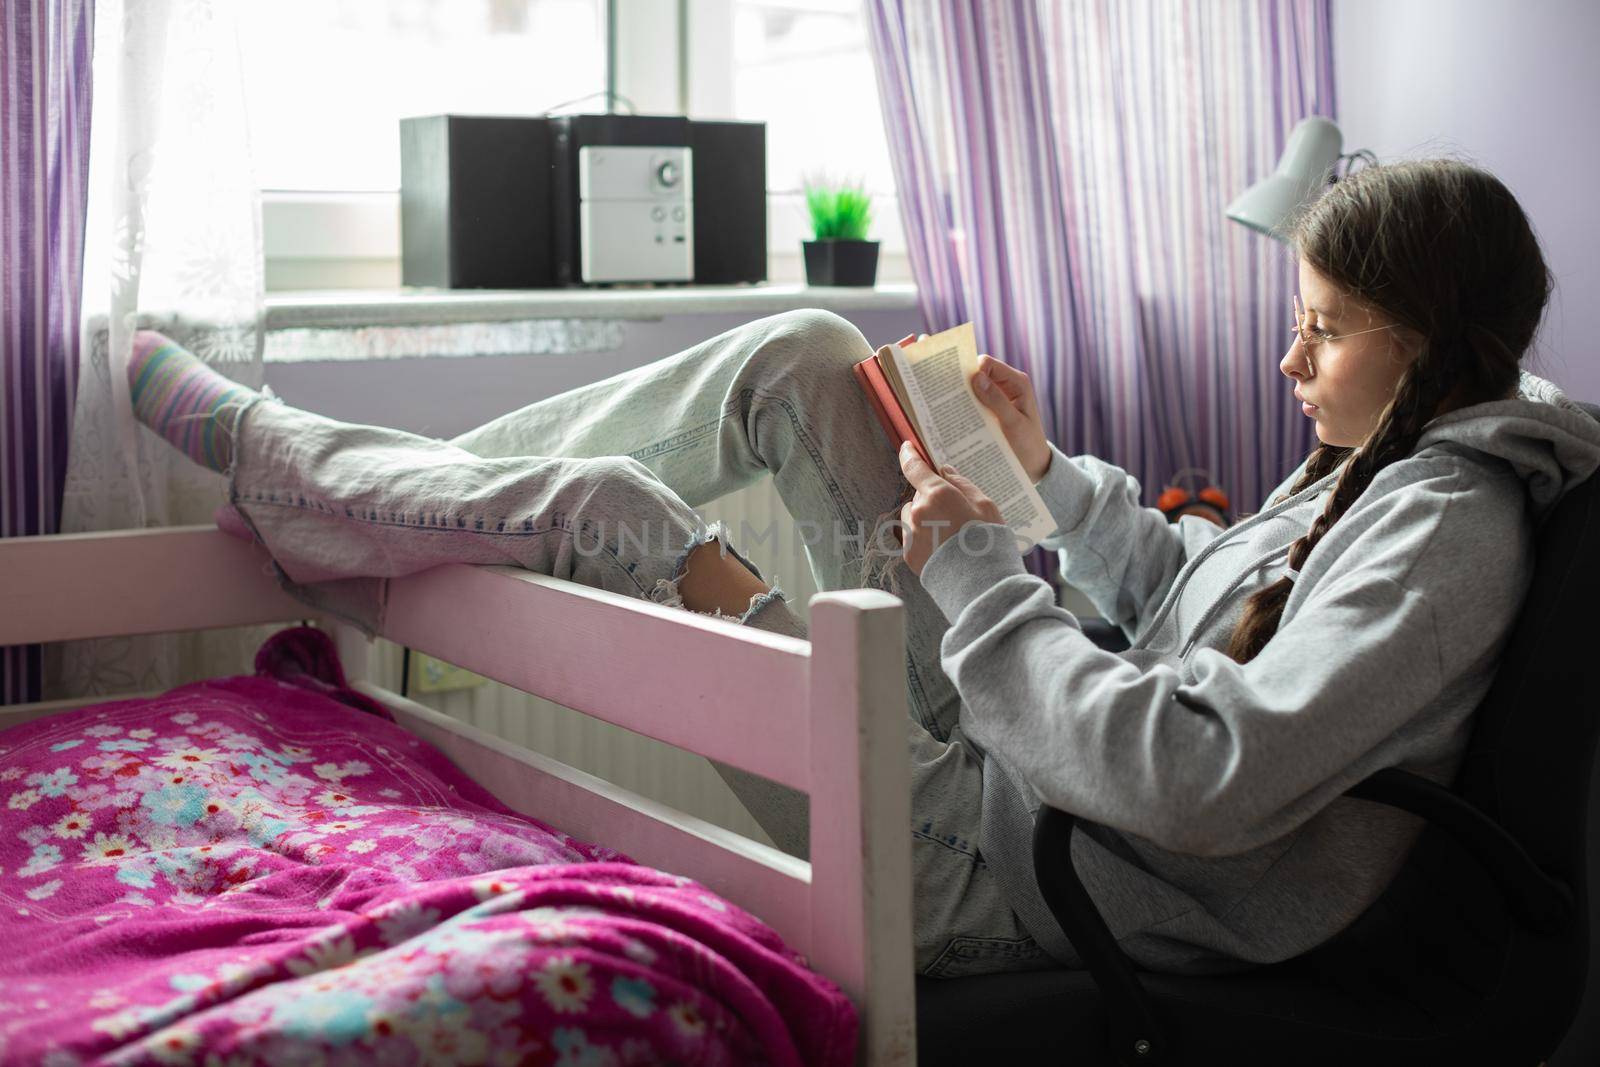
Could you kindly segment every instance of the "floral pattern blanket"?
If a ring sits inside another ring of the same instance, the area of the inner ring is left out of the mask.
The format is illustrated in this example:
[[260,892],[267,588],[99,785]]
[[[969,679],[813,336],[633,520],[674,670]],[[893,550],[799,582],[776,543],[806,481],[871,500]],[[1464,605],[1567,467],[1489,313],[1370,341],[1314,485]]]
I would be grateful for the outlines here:
[[347,688],[325,635],[299,627],[273,636],[258,655],[257,675],[195,683],[154,698],[98,704],[0,731],[0,1058],[4,1064],[398,1064],[846,1064],[853,1061],[858,1023],[853,1004],[760,921],[688,879],[638,865],[611,849],[578,841],[504,807],[436,750],[401,729],[378,703]]

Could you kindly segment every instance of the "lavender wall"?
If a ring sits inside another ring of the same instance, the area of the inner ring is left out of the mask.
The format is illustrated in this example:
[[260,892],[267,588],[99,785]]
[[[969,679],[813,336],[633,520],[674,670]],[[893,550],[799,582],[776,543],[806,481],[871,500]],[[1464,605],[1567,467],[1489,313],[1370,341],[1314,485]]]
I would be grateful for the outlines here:
[[[1528,4],[1500,0],[1332,0],[1336,92],[1346,151],[1368,147],[1383,160],[1440,155],[1468,158],[1499,176],[1528,211],[1556,280],[1556,291],[1535,348],[1523,365],[1581,399],[1600,403],[1600,343],[1596,343],[1592,309],[1600,286],[1600,145],[1595,114],[1600,110],[1600,4],[1592,0],[1540,0]],[[1550,1067],[1574,1067],[1600,1062],[1600,926],[1591,929],[1592,977],[1575,1026],[1549,1062]],[[1591,915],[1600,901],[1600,839],[1591,840]],[[1600,800],[1591,799],[1591,818],[1600,817]]]
[[1581,399],[1600,402],[1600,352],[1589,312],[1600,288],[1600,142],[1595,117],[1600,107],[1600,4],[1590,0],[1540,0],[1536,3],[1478,0],[1333,0],[1332,19],[1338,116],[1347,151],[1369,147],[1383,160],[1441,155],[1467,158],[1500,176],[1528,211],[1557,279],[1557,290],[1537,346],[1524,366]]

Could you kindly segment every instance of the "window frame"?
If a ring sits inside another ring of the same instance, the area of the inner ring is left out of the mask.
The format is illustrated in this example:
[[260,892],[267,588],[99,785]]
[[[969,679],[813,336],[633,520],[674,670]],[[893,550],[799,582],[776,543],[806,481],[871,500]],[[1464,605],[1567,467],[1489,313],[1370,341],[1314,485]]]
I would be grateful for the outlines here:
[[[262,189],[261,196],[265,289],[272,294],[310,291],[396,289],[401,286],[400,191],[372,192]],[[609,28],[614,30],[607,57],[615,72],[615,91],[641,113],[723,116],[733,113],[733,66],[724,59],[731,51],[734,0],[604,0]],[[790,284],[804,281],[802,242],[810,237],[803,196],[799,189],[774,189],[768,184],[768,283]],[[876,193],[873,218],[880,245],[879,284],[904,284],[912,279],[896,194]],[[698,27],[698,32],[680,33],[683,26]]]

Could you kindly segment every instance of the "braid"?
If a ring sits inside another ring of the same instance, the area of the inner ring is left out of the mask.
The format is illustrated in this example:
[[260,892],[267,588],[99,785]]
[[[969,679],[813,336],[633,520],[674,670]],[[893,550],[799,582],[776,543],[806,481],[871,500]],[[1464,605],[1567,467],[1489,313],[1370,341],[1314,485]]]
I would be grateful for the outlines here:
[[1348,447],[1322,443],[1313,452],[1302,475],[1289,489],[1285,497],[1292,496],[1302,491],[1337,467],[1352,450]]
[[[1443,362],[1424,350],[1403,374],[1394,395],[1380,417],[1378,425],[1341,474],[1328,501],[1308,532],[1292,544],[1288,565],[1298,572],[1314,547],[1367,488],[1380,469],[1409,455],[1438,405],[1448,393],[1449,378],[1440,372]],[[1254,658],[1275,633],[1295,580],[1286,576],[1249,597],[1243,618],[1233,633],[1226,655],[1243,664]],[[1313,454],[1304,473],[1290,493],[1298,492],[1329,472],[1351,449],[1322,445]]]

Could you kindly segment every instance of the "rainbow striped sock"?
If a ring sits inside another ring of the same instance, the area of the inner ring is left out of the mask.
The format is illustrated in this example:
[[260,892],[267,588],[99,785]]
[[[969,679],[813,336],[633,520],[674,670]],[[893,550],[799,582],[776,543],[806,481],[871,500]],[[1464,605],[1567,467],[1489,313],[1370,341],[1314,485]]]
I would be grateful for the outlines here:
[[170,339],[155,331],[140,331],[135,334],[128,371],[131,396],[136,417],[198,463],[218,472],[226,472],[232,459],[231,423],[219,425],[218,412],[225,405],[252,398],[258,394],[220,375]]

